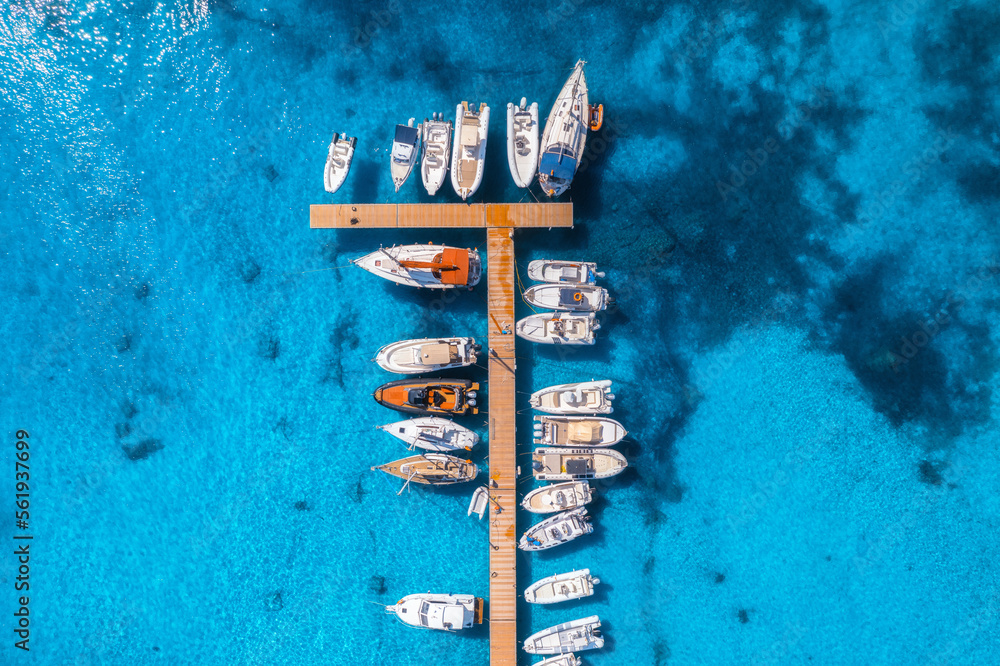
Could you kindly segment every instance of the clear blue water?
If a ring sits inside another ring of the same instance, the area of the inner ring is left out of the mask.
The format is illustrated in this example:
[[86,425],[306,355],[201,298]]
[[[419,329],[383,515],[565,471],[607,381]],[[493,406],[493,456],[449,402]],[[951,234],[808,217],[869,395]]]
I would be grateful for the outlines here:
[[[367,359],[383,342],[424,334],[486,334],[481,289],[445,306],[342,265],[380,243],[430,240],[483,246],[480,233],[321,232],[308,229],[307,205],[333,201],[427,201],[415,177],[394,197],[385,158],[394,124],[485,99],[495,110],[481,201],[527,201],[507,176],[502,106],[525,95],[546,111],[576,58],[586,58],[593,99],[604,103],[608,124],[570,192],[579,225],[571,231],[520,233],[518,263],[549,255],[599,260],[618,299],[595,348],[567,356],[521,345],[520,389],[601,376],[617,380],[618,416],[630,430],[630,472],[600,488],[595,534],[569,547],[520,559],[524,581],[586,565],[606,583],[595,598],[573,607],[522,608],[521,634],[593,612],[605,621],[609,648],[585,655],[586,664],[980,664],[1000,662],[998,387],[1000,267],[1000,13],[991,2],[750,2],[453,4],[277,2],[15,2],[0,8],[0,204],[3,457],[2,470],[12,470],[15,429],[32,433],[32,653],[13,649],[14,561],[6,545],[0,573],[0,662],[14,664],[151,664],[486,663],[486,631],[458,637],[404,629],[376,606],[425,589],[487,593],[486,524],[465,517],[468,490],[395,494],[393,485],[368,470],[404,450],[372,426],[396,419],[366,396],[385,376]],[[320,185],[327,144],[335,130],[358,136],[358,154],[344,191],[327,196]],[[3,520],[0,538],[12,544],[13,520]],[[12,496],[13,473],[0,484]],[[527,440],[530,414],[518,426]]]

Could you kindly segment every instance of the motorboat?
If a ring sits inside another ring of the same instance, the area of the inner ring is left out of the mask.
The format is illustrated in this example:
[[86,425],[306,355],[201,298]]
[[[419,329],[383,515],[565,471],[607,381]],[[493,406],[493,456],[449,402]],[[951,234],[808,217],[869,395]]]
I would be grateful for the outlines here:
[[477,250],[430,244],[415,244],[383,248],[351,261],[356,265],[376,275],[400,284],[422,288],[442,289],[449,288],[473,287],[479,282],[481,275],[481,260]]
[[582,666],[583,662],[580,658],[571,653],[547,658],[530,666]]
[[598,272],[596,263],[590,262],[578,262],[542,259],[530,261],[527,271],[528,278],[538,282],[565,284],[595,284],[597,278],[605,278],[605,272]]
[[419,150],[422,126],[413,127],[414,118],[410,118],[407,125],[397,125],[391,151],[391,173],[396,193],[408,178],[416,163]]
[[540,284],[531,287],[524,291],[523,295],[526,302],[532,306],[554,310],[577,312],[596,312],[606,309],[610,301],[607,290],[602,287],[587,285]]
[[407,484],[411,482],[426,485],[448,485],[472,481],[478,476],[478,467],[471,461],[442,453],[426,453],[411,456],[371,468],[405,480]]
[[518,548],[527,551],[534,551],[545,550],[566,543],[584,535],[592,533],[593,527],[590,523],[585,506],[556,514],[530,527],[522,536],[518,543]]
[[587,85],[584,73],[585,61],[579,60],[560,92],[547,119],[541,142],[541,153],[539,157],[538,178],[543,191],[550,197],[559,196],[568,189],[583,157],[590,120],[590,109]]
[[593,491],[587,481],[569,481],[569,482],[550,484],[531,491],[524,496],[520,505],[529,512],[539,514],[570,510],[583,506],[593,500]]
[[530,585],[524,592],[524,598],[528,603],[541,604],[549,604],[584,598],[594,594],[594,586],[600,583],[600,579],[591,575],[589,569],[583,569],[544,578]]
[[435,379],[411,379],[389,382],[377,388],[374,394],[375,400],[384,406],[403,412],[429,415],[478,413],[476,401],[479,384],[470,380],[458,379],[437,378]]
[[443,120],[443,113],[434,113],[431,120],[425,119],[422,125],[423,154],[421,165],[421,173],[423,184],[429,195],[434,195],[444,183],[449,167],[451,151],[452,122]]
[[489,488],[482,486],[475,490],[471,499],[466,516],[470,516],[475,512],[481,521],[488,507],[490,499],[489,494]]
[[383,346],[376,354],[375,361],[385,370],[400,374],[414,374],[469,366],[475,363],[480,348],[472,337],[453,337],[451,338],[429,338],[400,341]]
[[481,104],[478,112],[470,109],[468,102],[463,102],[456,107],[456,116],[452,154],[451,180],[456,193],[464,200],[473,195],[481,184],[483,175],[487,142],[490,109],[485,102]]
[[600,449],[547,447],[535,449],[532,455],[532,466],[534,478],[538,480],[555,481],[585,480],[610,478],[624,471],[628,464],[624,456],[614,449]]
[[629,433],[622,424],[615,420],[600,416],[535,416],[535,443],[544,446],[611,446],[621,441]]
[[596,132],[600,130],[603,124],[604,109],[603,104],[589,104],[589,129]]
[[525,640],[523,648],[526,652],[534,654],[560,654],[569,653],[592,649],[602,648],[605,642],[600,630],[601,625],[599,616],[595,615],[553,626],[538,632],[530,636]]
[[444,452],[463,450],[471,450],[479,441],[479,435],[475,432],[448,419],[434,416],[428,417],[419,417],[376,427],[408,444],[409,448],[418,448],[431,451]]
[[481,624],[483,619],[484,600],[473,595],[426,594],[409,594],[393,605],[386,606],[385,611],[390,614],[395,614],[399,620],[408,625],[421,628],[442,630],[454,632],[470,628],[475,624]]
[[538,163],[539,141],[538,116],[538,106],[536,102],[528,106],[526,98],[522,97],[519,105],[507,104],[507,148],[509,168],[515,184],[522,189],[530,186],[535,176]]
[[342,186],[346,179],[352,162],[356,143],[356,137],[349,137],[345,134],[341,135],[335,133],[329,148],[324,174],[324,185],[327,192],[334,193]]
[[576,314],[561,312],[543,312],[528,316],[518,321],[515,326],[515,331],[517,335],[527,340],[542,344],[567,345],[590,345],[595,343],[595,331],[599,329],[600,325],[594,313]]
[[611,392],[611,379],[594,381],[574,383],[551,386],[535,392],[529,398],[530,405],[537,410],[552,414],[608,414],[613,412],[612,402],[615,397]]

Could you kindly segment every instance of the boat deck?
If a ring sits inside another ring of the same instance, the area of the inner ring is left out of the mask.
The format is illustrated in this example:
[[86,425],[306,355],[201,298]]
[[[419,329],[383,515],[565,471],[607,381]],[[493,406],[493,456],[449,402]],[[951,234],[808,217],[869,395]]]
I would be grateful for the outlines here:
[[491,666],[516,666],[519,646],[516,627],[518,594],[516,565],[518,536],[516,522],[517,494],[516,419],[514,306],[516,294],[513,228],[573,227],[572,203],[524,203],[520,204],[369,204],[313,205],[310,209],[311,228],[485,228],[487,232],[488,332],[489,484],[489,609]]

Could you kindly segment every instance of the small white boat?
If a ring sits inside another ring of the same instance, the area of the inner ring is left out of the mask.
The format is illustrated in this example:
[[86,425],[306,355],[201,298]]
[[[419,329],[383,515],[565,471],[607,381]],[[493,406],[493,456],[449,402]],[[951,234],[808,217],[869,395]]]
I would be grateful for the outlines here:
[[394,614],[404,623],[415,627],[456,632],[482,622],[484,601],[472,595],[427,594],[413,594],[405,596],[394,605],[385,606],[385,611],[390,614]]
[[481,486],[475,490],[472,496],[468,510],[466,515],[470,516],[475,512],[481,520],[489,505],[489,489]]
[[547,658],[530,666],[583,666],[583,661],[571,653]]
[[541,344],[572,345],[590,345],[595,343],[595,331],[599,329],[600,325],[594,313],[578,314],[573,314],[562,312],[543,312],[528,316],[518,321],[515,326],[515,331],[517,335],[527,340]]
[[383,248],[351,261],[356,265],[374,274],[400,284],[422,288],[448,288],[473,287],[478,283],[481,275],[481,258],[476,250],[430,244],[422,245],[405,245]]
[[376,354],[375,361],[385,370],[400,374],[412,374],[464,367],[475,363],[480,348],[472,337],[454,337],[452,338],[429,338],[399,341],[382,347]]
[[410,118],[408,125],[397,125],[391,152],[391,173],[396,193],[408,178],[416,162],[419,151],[421,131],[421,126],[413,127],[414,118]]
[[473,431],[448,419],[436,416],[420,417],[375,427],[406,442],[410,448],[418,448],[431,451],[446,452],[461,450],[471,450],[479,441],[479,435]]
[[553,414],[607,414],[613,412],[612,402],[616,396],[610,392],[611,380],[592,381],[551,386],[535,392],[531,395],[529,401],[531,406],[537,410]]
[[535,633],[526,639],[523,646],[525,651],[534,654],[562,654],[603,647],[605,642],[600,631],[601,622],[598,616],[594,615],[554,626]]
[[545,550],[566,543],[584,535],[592,533],[593,527],[590,523],[585,506],[554,515],[532,526],[524,533],[519,541],[518,546],[521,550],[530,551]]
[[539,580],[528,587],[524,593],[525,600],[529,603],[540,604],[549,604],[588,597],[594,594],[594,586],[600,583],[600,579],[592,576],[589,569],[582,569],[552,576]]
[[455,191],[464,201],[476,192],[482,181],[487,141],[490,110],[486,103],[482,103],[478,112],[470,110],[468,102],[463,102],[456,107],[455,133],[452,149],[451,181]]
[[557,197],[568,189],[583,157],[590,120],[590,109],[587,85],[584,73],[584,61],[580,60],[562,88],[547,119],[541,142],[541,152],[539,157],[538,178],[543,190],[550,197]]
[[550,484],[526,493],[520,505],[529,512],[539,514],[570,510],[583,506],[593,500],[593,491],[587,481],[571,481],[569,482]]
[[612,449],[561,448],[548,447],[535,449],[532,455],[532,468],[535,479],[549,481],[566,481],[610,478],[624,471],[628,465],[627,461],[621,453]]
[[620,422],[609,418],[590,416],[536,416],[534,426],[534,444],[546,446],[567,447],[607,447],[618,443],[624,438],[627,432]]
[[548,284],[540,284],[531,287],[524,291],[523,295],[526,302],[533,306],[553,310],[576,312],[596,312],[606,309],[610,301],[607,290],[599,286],[580,284],[576,285]]
[[541,259],[531,261],[528,266],[527,273],[528,277],[535,281],[549,283],[574,284],[595,284],[597,278],[604,278],[605,274],[596,270],[596,263],[590,262],[578,262]]
[[538,111],[537,102],[527,106],[526,98],[522,97],[518,106],[508,102],[507,115],[508,163],[513,180],[518,187],[526,188],[531,185],[537,170],[539,146]]
[[453,128],[451,121],[443,121],[443,114],[434,113],[431,120],[425,119],[422,125],[423,143],[423,155],[421,165],[421,172],[423,184],[429,195],[434,195],[444,183],[448,171],[451,154],[451,137]]
[[356,138],[343,135],[334,134],[329,149],[324,174],[324,185],[327,192],[334,193],[342,186],[345,181],[351,165],[356,143]]

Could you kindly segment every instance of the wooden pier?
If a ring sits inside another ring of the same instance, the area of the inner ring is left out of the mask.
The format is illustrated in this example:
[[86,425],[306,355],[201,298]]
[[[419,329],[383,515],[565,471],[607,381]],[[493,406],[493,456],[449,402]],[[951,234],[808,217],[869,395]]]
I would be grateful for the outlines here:
[[517,496],[516,416],[514,306],[516,295],[513,233],[515,228],[573,227],[573,203],[515,204],[365,204],[315,205],[310,207],[310,227],[318,228],[485,228],[487,235],[488,328],[489,466],[489,577],[490,666],[516,666],[519,647],[516,624],[516,612],[518,597],[516,563],[518,533],[516,524]]

